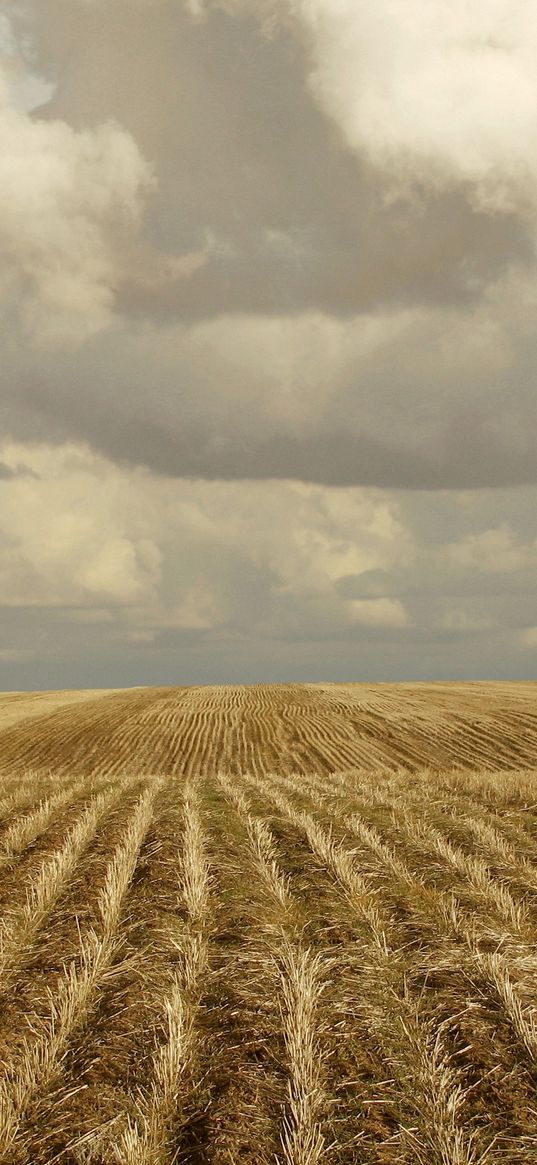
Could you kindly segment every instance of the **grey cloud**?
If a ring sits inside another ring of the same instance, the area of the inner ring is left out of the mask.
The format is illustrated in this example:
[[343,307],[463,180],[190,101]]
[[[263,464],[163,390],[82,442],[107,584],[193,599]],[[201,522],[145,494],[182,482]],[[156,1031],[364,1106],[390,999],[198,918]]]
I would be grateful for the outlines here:
[[[211,5],[206,20],[194,21],[176,0],[76,3],[66,0],[24,0],[12,10],[32,46],[34,67],[56,84],[53,98],[36,113],[36,125],[63,118],[71,135],[115,121],[136,149],[139,166],[153,166],[158,184],[148,196],[143,240],[114,239],[113,305],[99,334],[63,350],[60,343],[44,352],[18,342],[15,319],[6,328],[0,407],[4,430],[24,440],[83,440],[120,462],[144,465],[160,475],[207,478],[295,478],[338,486],[356,484],[412,490],[517,486],[537,481],[535,371],[537,356],[533,325],[521,325],[511,301],[526,294],[530,313],[535,260],[532,225],[514,213],[494,214],[473,208],[464,184],[425,190],[413,201],[387,198],[382,172],[348,148],[311,91],[309,50],[291,23],[270,37],[261,31],[261,7]],[[370,344],[367,328],[379,333]]]
[[129,686],[136,684],[243,683],[313,680],[328,681],[373,681],[416,679],[491,678],[534,679],[536,652],[524,649],[510,629],[501,628],[476,635],[426,629],[388,635],[365,628],[360,638],[349,640],[347,636],[317,640],[259,637],[252,626],[250,634],[233,632],[204,633],[181,632],[163,633],[151,644],[114,639],[107,624],[75,625],[54,621],[41,611],[24,611],[17,619],[10,610],[5,621],[0,614],[0,632],[4,643],[12,643],[11,658],[0,658],[0,686],[6,690],[51,688]]
[[[284,678],[375,679],[460,675],[530,676],[535,664],[534,639],[525,632],[537,626],[537,604],[532,567],[537,548],[525,535],[525,514],[504,544],[520,550],[503,573],[491,568],[486,532],[496,529],[498,509],[513,510],[512,492],[499,490],[487,497],[417,494],[410,499],[373,490],[336,490],[290,483],[184,482],[116,466],[80,448],[24,450],[25,460],[40,472],[40,483],[6,482],[10,502],[0,513],[8,543],[1,555],[0,682],[9,688],[88,684],[278,680]],[[440,517],[448,534],[431,546],[427,528]],[[449,548],[466,546],[471,538],[474,557],[453,558]],[[521,495],[521,510],[530,513],[536,490]],[[476,549],[485,550],[479,571],[474,564]]]
[[30,467],[23,464],[18,464],[14,467],[0,461],[0,480],[5,481],[11,481],[20,477],[26,477],[38,479],[39,475]]
[[[518,605],[519,597],[527,596],[535,609],[535,570],[530,568],[518,571],[513,575],[497,572],[481,575],[470,572],[448,572],[444,569],[434,568],[424,563],[420,572],[403,568],[393,573],[381,570],[370,570],[357,574],[344,576],[338,581],[337,590],[343,599],[366,599],[386,597],[419,598],[428,595],[440,595],[459,598],[515,597]],[[528,621],[523,618],[522,626]]]
[[[535,203],[521,204],[514,174],[508,202],[492,214],[462,158],[458,124],[443,123],[437,145],[448,167],[435,177],[426,157],[409,197],[394,194],[394,172],[382,149],[381,157],[348,128],[362,74],[351,63],[344,76],[330,70],[330,94],[345,82],[345,125],[313,79],[325,56],[292,20],[267,37],[261,30],[264,1],[214,0],[204,21],[190,20],[180,0],[13,0],[9,15],[24,40],[32,92],[54,93],[30,118],[21,105],[0,107],[17,152],[17,180],[6,188],[12,214],[0,241],[11,257],[2,289],[0,427],[7,439],[0,451],[0,681],[6,688],[259,680],[529,677],[535,674],[537,627],[535,518],[537,462]],[[507,119],[491,133],[499,152],[488,177],[497,191],[513,143]],[[406,62],[413,43],[412,0],[396,17],[404,23]],[[395,127],[408,158],[415,122]],[[33,182],[37,142],[42,149],[44,186]],[[116,205],[133,205],[132,226],[116,221]],[[32,211],[52,196],[53,220]],[[21,230],[17,181],[28,197]],[[318,11],[329,12],[330,0],[314,0]]]
[[[534,338],[517,334],[517,327],[498,309],[492,321],[484,309],[472,315],[429,310],[408,319],[381,315],[347,321],[334,336],[328,317],[288,320],[282,332],[263,321],[260,332],[250,317],[229,317],[203,329],[155,329],[137,334],[131,326],[113,329],[72,352],[50,353],[45,361],[5,340],[3,426],[21,439],[84,439],[115,460],[145,465],[160,474],[179,477],[224,478],[292,478],[334,485],[365,485],[416,490],[470,489],[528,484],[537,481],[537,403],[533,387],[537,351]],[[379,331],[368,351],[368,324]]]
[[56,94],[39,116],[64,118],[77,129],[95,126],[111,116],[133,134],[143,154],[155,167],[159,184],[147,217],[147,238],[165,254],[191,252],[214,240],[208,262],[187,281],[173,281],[156,289],[125,274],[118,299],[124,312],[136,317],[198,319],[226,311],[285,312],[316,308],[343,316],[388,303],[471,301],[512,262],[526,263],[533,249],[527,225],[514,214],[496,216],[472,209],[462,188],[424,195],[420,202],[385,201],[381,177],[365,162],[346,149],[327,117],[318,109],[307,85],[311,63],[300,40],[287,28],[272,37],[263,36],[255,9],[232,14],[213,8],[204,22],[193,21],[175,0],[143,6],[125,2],[80,5],[61,0],[24,4],[42,70],[59,78]]

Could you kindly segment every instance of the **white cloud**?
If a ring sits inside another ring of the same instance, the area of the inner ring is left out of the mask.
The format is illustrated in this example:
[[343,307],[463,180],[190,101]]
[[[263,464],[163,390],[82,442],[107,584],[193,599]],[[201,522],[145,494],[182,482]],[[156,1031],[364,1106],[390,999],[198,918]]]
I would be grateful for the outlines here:
[[470,634],[487,630],[493,630],[497,624],[488,614],[477,615],[466,609],[462,602],[455,605],[450,604],[441,614],[436,623],[437,627],[447,631]]
[[218,626],[221,622],[225,622],[225,605],[218,600],[211,585],[211,580],[201,577],[188,588],[173,611],[168,614],[168,623],[175,627],[187,630],[206,630]]
[[397,515],[397,507],[393,500],[383,497],[380,492],[356,489],[333,491],[313,486],[295,484],[291,490],[296,502],[291,511],[286,540],[278,547],[278,570],[293,585],[303,585],[305,578],[322,586],[330,585],[345,576],[376,568],[384,568],[408,561],[412,554],[412,541]]
[[0,14],[0,68],[3,78],[3,84],[8,86],[11,100],[14,106],[28,112],[50,98],[55,88],[54,83],[35,73],[30,67],[14,34],[9,16],[5,12]]
[[[397,503],[379,492],[359,489],[336,490],[290,482],[196,482],[155,478],[140,470],[120,468],[80,446],[23,446],[12,444],[1,449],[1,459],[9,468],[23,461],[35,475],[8,478],[0,483],[0,606],[68,606],[94,610],[97,622],[105,624],[107,607],[129,632],[138,630],[149,635],[162,628],[203,632],[230,624],[247,632],[261,628],[264,634],[318,634],[361,625],[372,627],[404,626],[407,616],[397,599],[352,603],[338,593],[339,579],[367,569],[393,569],[412,558],[412,538],[399,517]],[[83,611],[76,614],[77,622],[87,621]]]
[[537,559],[536,549],[533,545],[521,543],[507,523],[481,532],[466,535],[463,539],[444,546],[439,556],[447,563],[467,569],[488,572],[511,573],[522,569]]
[[350,610],[352,622],[361,625],[372,627],[383,627],[392,628],[409,626],[409,618],[405,609],[400,601],[386,598],[365,600],[351,600],[348,605]]
[[[161,654],[191,651],[225,666],[226,652],[250,652],[253,669],[263,654],[296,645],[296,660],[315,657],[318,675],[360,646],[360,659],[374,667],[376,646],[384,651],[405,639],[404,655],[422,650],[423,636],[439,634],[439,658],[445,658],[454,639],[471,653],[476,634],[505,635],[519,652],[537,647],[531,568],[537,557],[532,543],[508,524],[468,534],[468,523],[486,522],[487,506],[494,510],[498,499],[486,501],[478,515],[459,512],[455,500],[422,497],[408,498],[372,489],[350,488],[335,489],[286,481],[235,482],[170,479],[111,462],[80,445],[36,446],[10,443],[0,447],[0,460],[11,469],[24,462],[33,475],[5,477],[0,483],[0,618],[3,628],[3,648],[12,653],[36,651],[40,659],[59,642],[76,645],[82,659],[86,645],[97,644],[127,664],[132,655],[157,668]],[[447,547],[448,555],[430,549],[422,530],[449,517],[462,534]],[[487,589],[486,573],[503,563],[500,591]],[[9,654],[0,663],[23,663],[28,655]],[[143,669],[135,674],[137,682],[145,682]],[[361,583],[384,584],[368,590]]]
[[523,646],[532,649],[537,648],[537,625],[532,627],[529,627],[523,630],[520,637]]
[[535,204],[535,181],[537,177],[537,9],[524,0],[401,0],[289,0],[291,7],[308,29],[313,57],[311,85],[324,109],[339,125],[350,147],[364,154],[403,183],[416,179],[438,185],[459,181],[470,184],[476,204],[502,208]]
[[43,343],[77,340],[108,325],[113,314],[121,240],[137,230],[145,195],[152,178],[132,136],[113,122],[77,132],[64,121],[39,121],[17,106],[4,71],[0,74],[0,298],[13,303],[26,331]]
[[[3,482],[2,507],[0,515],[0,604],[11,606],[47,605],[60,607],[66,605],[134,604],[154,597],[160,576],[160,553],[143,520],[137,522],[126,495],[125,480],[120,471],[83,451],[67,446],[62,451],[45,447],[24,449],[35,477],[17,477]],[[19,459],[16,445],[4,449],[4,461],[8,466]]]

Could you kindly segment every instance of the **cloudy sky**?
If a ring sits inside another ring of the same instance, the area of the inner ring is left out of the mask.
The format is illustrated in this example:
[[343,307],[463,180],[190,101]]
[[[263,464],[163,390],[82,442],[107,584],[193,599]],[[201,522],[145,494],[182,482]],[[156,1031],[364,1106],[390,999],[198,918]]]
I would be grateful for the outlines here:
[[186,0],[3,0],[0,7],[0,685],[3,689],[144,684],[336,679],[533,678],[537,673],[537,9],[528,0]]

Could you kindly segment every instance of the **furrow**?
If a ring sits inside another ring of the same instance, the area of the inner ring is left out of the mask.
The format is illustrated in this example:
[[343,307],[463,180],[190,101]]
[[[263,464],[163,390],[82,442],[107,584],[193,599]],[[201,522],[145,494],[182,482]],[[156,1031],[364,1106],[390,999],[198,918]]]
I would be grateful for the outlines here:
[[[536,1052],[537,1010],[529,1003],[524,1001],[524,994],[530,996],[537,980],[537,964],[532,943],[526,941],[517,934],[512,944],[503,931],[495,931],[483,923],[480,933],[477,928],[475,915],[469,916],[459,903],[453,890],[447,891],[428,885],[422,876],[412,871],[392,846],[386,844],[379,832],[358,815],[354,814],[341,819],[347,834],[355,838],[378,859],[379,866],[391,877],[410,916],[422,923],[426,921],[433,942],[440,936],[450,944],[441,953],[433,946],[431,951],[433,961],[456,965],[463,955],[460,948],[453,947],[453,940],[462,940],[466,948],[469,972],[483,981],[498,1003],[515,1033],[521,1040],[525,1051],[534,1061]],[[501,952],[493,955],[481,949],[480,937],[496,943]],[[504,899],[500,897],[498,910],[498,893],[495,885],[492,892],[493,906],[503,919]],[[409,835],[416,829],[421,839],[420,825],[412,820],[407,813],[404,821]],[[484,867],[485,902],[489,902],[490,893],[488,867]],[[288,787],[296,795],[292,782],[285,778],[277,778],[277,785]],[[520,986],[515,985],[512,980],[513,965],[519,968]],[[477,870],[478,891],[481,892],[483,872],[479,864]],[[510,897],[505,914],[512,923]],[[470,861],[469,870],[475,876],[475,865]],[[300,796],[303,800],[308,796],[301,790]],[[460,872],[458,852],[456,869]]]
[[[464,1118],[464,1089],[446,1047],[443,1028],[422,1016],[418,1002],[408,994],[405,971],[408,959],[403,951],[392,945],[390,935],[394,928],[381,903],[379,895],[357,871],[352,855],[331,836],[312,815],[300,810],[270,781],[257,783],[257,787],[306,838],[312,851],[343,891],[350,911],[358,924],[355,991],[361,991],[362,1007],[371,1028],[382,1044],[383,1052],[399,1082],[407,1107],[413,1112],[417,1125],[412,1137],[422,1160],[433,1165],[468,1165],[475,1160],[473,1130],[467,1127]],[[408,1131],[401,1123],[399,1130],[401,1145],[409,1152]]]
[[120,794],[120,790],[112,789],[107,792],[98,794],[70,829],[64,842],[59,850],[43,859],[26,892],[26,899],[21,909],[7,910],[0,924],[0,995],[4,993],[26,960],[36,935],[49,915],[58,896],[72,874],[81,855],[93,836],[98,821]]
[[54,990],[49,989],[45,1015],[36,1017],[29,1034],[23,1037],[16,1054],[0,1079],[0,1151],[5,1153],[14,1147],[23,1130],[25,1112],[37,1091],[46,1087],[60,1066],[62,1054],[74,1031],[84,1022],[99,984],[111,964],[114,954],[117,930],[122,904],[135,867],[140,846],[150,820],[157,783],[140,797],[124,836],[109,863],[99,899],[100,933],[92,930],[81,936],[81,957],[62,970]]
[[[249,937],[251,943],[259,942],[259,952],[252,951],[252,960],[265,993],[274,999],[272,1021],[280,1026],[285,1054],[286,1094],[280,1128],[280,1143],[285,1165],[320,1165],[329,1159],[321,1120],[326,1114],[326,1073],[324,1065],[326,1050],[320,1018],[320,1004],[326,984],[327,960],[325,950],[313,951],[304,943],[299,922],[299,908],[291,892],[289,880],[279,867],[275,842],[267,823],[252,813],[247,798],[225,774],[218,773],[218,782],[228,803],[232,805],[246,834],[249,862],[254,880],[254,897],[257,901],[256,922]],[[268,1145],[263,1160],[272,1160]]]
[[[530,890],[537,886],[537,877],[529,862],[518,862],[514,853],[499,833],[467,818],[455,819],[462,824],[467,823],[470,830],[484,842],[486,836],[496,855],[501,852],[504,864],[510,867],[502,879],[492,874],[489,863],[482,857],[467,853],[436,828],[430,819],[432,811],[431,799],[407,797],[386,797],[385,793],[368,792],[365,782],[360,789],[358,809],[362,812],[372,805],[391,811],[394,826],[420,848],[433,853],[463,879],[466,893],[472,892],[477,902],[482,902],[505,923],[511,933],[524,940],[530,929],[528,907],[514,897],[505,881],[523,881]],[[303,782],[300,791],[287,778],[278,777],[279,782],[296,795],[301,791],[305,796],[326,798],[332,791],[330,782],[310,777]],[[420,809],[424,816],[417,819],[408,811],[409,802],[413,811]],[[337,799],[342,807],[349,800],[347,794]],[[454,821],[454,817],[447,820],[447,826]]]
[[203,982],[208,966],[208,945],[211,926],[210,874],[200,810],[199,793],[195,782],[191,781],[185,787],[183,810],[184,823],[182,868],[178,890],[186,916],[183,931],[178,942],[181,958],[180,971],[173,977],[163,998],[161,1008],[165,1037],[154,1056],[151,1089],[139,1096],[136,1119],[129,1121],[119,1140],[110,1146],[114,1160],[123,1165],[160,1165],[175,1158],[174,1135],[184,1122],[185,1094],[197,1060],[196,1045],[197,1039],[196,1022]]
[[46,798],[32,811],[13,822],[0,839],[0,867],[11,862],[43,833],[54,819],[58,811],[78,796],[83,788],[84,783],[82,779],[69,782],[56,793]]

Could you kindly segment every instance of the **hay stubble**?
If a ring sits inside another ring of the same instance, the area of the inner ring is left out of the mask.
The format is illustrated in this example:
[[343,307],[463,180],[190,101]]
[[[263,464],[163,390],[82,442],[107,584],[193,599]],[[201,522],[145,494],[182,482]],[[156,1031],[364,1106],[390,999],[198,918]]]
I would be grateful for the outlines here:
[[149,689],[26,700],[5,696],[7,713],[0,725],[0,1159],[1,1165],[203,1165],[352,1165],[528,1165],[537,1157],[537,688],[529,684],[307,685]]

